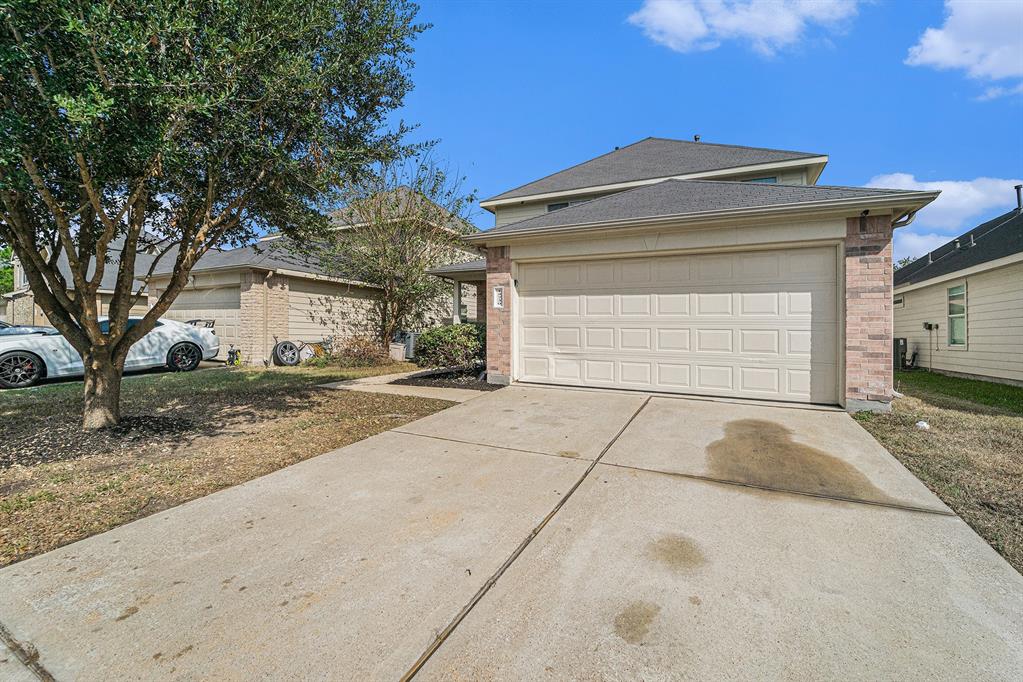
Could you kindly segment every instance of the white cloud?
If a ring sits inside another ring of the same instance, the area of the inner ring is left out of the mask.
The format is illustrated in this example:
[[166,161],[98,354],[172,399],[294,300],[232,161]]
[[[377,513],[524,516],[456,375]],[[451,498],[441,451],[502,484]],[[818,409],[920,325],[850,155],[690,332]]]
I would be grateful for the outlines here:
[[896,230],[894,248],[896,260],[909,256],[914,258],[927,253],[990,217],[1009,211],[1015,206],[1015,185],[1023,183],[1020,179],[979,178],[965,181],[960,180],[920,181],[908,172],[874,176],[865,186],[895,189],[920,190],[940,190],[941,194],[935,201],[920,211],[915,220],[909,227]]
[[950,236],[931,233],[918,233],[913,231],[913,227],[896,230],[894,238],[894,258],[896,262],[907,257],[915,259],[937,248],[950,240]]
[[[906,63],[913,66],[928,66],[940,69],[962,69],[973,79],[991,81],[1023,77],[1023,4],[1017,0],[946,0],[946,19],[942,28],[927,28],[916,45],[910,48]],[[979,99],[985,100],[1021,92],[1023,84],[1006,87],[996,86],[989,88]]]
[[912,174],[903,173],[874,176],[865,186],[897,189],[920,190],[940,190],[941,194],[936,200],[919,212],[915,222],[931,229],[951,235],[970,229],[979,217],[1007,211],[1015,206],[1015,185],[1023,183],[1021,179],[978,178],[971,180],[918,181]]
[[724,40],[747,40],[754,50],[766,56],[772,55],[778,50],[798,42],[810,24],[834,27],[857,13],[857,0],[644,0],[643,6],[628,18],[629,22],[640,27],[649,38],[678,52],[686,52],[715,49]]
[[1019,94],[1023,94],[1023,81],[1015,86],[1011,87],[992,86],[987,88],[984,93],[976,98],[979,101],[988,101],[1010,95]]

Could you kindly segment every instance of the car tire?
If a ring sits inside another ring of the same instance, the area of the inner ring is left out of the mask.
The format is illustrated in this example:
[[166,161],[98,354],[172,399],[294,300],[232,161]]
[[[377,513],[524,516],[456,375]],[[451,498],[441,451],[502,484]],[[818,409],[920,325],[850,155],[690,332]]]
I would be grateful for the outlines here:
[[0,355],[0,388],[25,388],[35,385],[45,374],[45,365],[40,357],[27,351],[11,351]]
[[193,343],[187,342],[180,342],[173,345],[168,352],[167,359],[167,367],[173,371],[186,372],[195,370],[199,365],[202,359],[202,351],[198,346]]
[[293,342],[287,341],[281,341],[274,346],[272,356],[274,364],[278,366],[297,366],[301,361],[300,352],[297,346]]

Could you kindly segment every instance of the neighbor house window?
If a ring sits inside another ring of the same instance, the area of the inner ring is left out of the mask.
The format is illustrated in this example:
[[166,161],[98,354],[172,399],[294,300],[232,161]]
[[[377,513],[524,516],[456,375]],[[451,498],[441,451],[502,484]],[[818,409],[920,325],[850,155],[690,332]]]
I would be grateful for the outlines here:
[[967,338],[966,299],[966,284],[947,288],[948,322],[948,345],[953,346],[966,346]]
[[547,205],[547,212],[550,212],[565,208],[566,208],[570,205],[569,202],[561,202],[559,203],[555,203]]
[[761,178],[754,178],[746,181],[752,183],[771,184],[777,184],[777,177],[763,177]]
[[904,308],[904,296],[895,296],[893,299],[893,308]]

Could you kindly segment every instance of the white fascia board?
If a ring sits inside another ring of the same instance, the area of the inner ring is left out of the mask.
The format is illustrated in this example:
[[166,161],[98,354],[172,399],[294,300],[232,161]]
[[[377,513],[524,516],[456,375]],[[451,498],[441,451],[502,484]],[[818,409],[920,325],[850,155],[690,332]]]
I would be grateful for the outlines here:
[[1018,263],[1023,263],[1023,251],[1012,255],[948,273],[915,283],[896,286],[892,292],[896,295],[976,274]]
[[906,193],[897,195],[882,195],[834,200],[734,209],[726,209],[674,215],[655,216],[632,219],[509,231],[492,230],[473,235],[467,241],[484,244],[491,243],[496,244],[537,237],[547,237],[571,234],[598,233],[607,229],[631,227],[642,228],[694,223],[705,223],[746,218],[768,218],[787,215],[828,214],[848,216],[849,212],[864,209],[890,209],[896,212],[918,210],[935,199],[939,191]]
[[592,194],[597,193],[618,191],[670,180],[712,179],[718,177],[761,172],[807,166],[819,167],[814,178],[814,183],[828,161],[829,156],[819,156],[806,158],[705,171],[611,184],[578,188],[556,192],[552,192],[501,199],[487,200],[479,203],[480,207],[488,210],[505,205]]

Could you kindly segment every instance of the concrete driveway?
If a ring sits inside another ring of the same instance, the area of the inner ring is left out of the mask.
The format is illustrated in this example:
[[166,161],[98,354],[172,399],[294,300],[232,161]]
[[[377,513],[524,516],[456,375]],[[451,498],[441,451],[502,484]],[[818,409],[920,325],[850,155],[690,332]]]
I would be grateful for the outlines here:
[[489,394],[400,428],[0,571],[0,634],[14,651],[0,655],[0,677],[25,674],[15,656],[56,679],[401,679],[461,679],[1016,678],[1023,667],[1023,579],[843,412],[518,386]]

